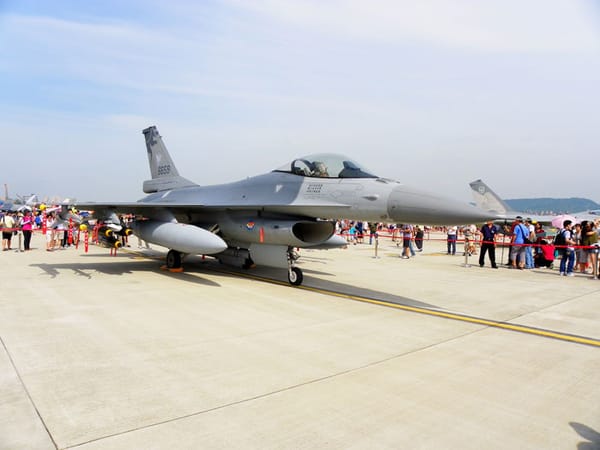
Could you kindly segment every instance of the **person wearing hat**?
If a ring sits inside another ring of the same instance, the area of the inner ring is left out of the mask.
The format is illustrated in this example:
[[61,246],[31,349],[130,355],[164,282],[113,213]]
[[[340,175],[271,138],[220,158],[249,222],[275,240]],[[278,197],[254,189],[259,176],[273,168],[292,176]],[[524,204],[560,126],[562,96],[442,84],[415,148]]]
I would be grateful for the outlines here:
[[495,237],[498,232],[498,228],[494,225],[493,220],[488,220],[488,222],[482,226],[481,230],[482,239],[480,251],[479,262],[480,267],[484,267],[485,254],[488,253],[490,261],[492,268],[497,269],[498,267],[496,263],[495,256]]
[[31,250],[30,245],[34,221],[31,211],[26,209],[23,216],[20,220],[20,225],[23,233],[24,243],[24,250],[27,251]]

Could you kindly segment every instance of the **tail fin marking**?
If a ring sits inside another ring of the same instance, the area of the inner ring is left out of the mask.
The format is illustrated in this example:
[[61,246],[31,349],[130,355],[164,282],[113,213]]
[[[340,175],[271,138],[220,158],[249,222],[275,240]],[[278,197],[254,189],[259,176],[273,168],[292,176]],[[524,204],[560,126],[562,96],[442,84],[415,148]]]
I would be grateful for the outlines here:
[[478,207],[486,211],[493,212],[500,214],[505,214],[511,210],[508,204],[507,204],[494,192],[480,179],[479,179],[469,183],[472,190],[472,194],[475,202]]
[[180,176],[178,171],[155,125],[142,130],[145,138],[149,164],[152,179],[144,181],[142,190],[146,193],[151,193],[198,185]]

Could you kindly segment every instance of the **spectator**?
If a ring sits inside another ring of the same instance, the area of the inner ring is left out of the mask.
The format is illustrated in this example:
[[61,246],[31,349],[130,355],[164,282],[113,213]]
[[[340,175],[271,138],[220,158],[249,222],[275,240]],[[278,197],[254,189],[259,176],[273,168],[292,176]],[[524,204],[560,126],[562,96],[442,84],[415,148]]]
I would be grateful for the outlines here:
[[490,261],[492,268],[497,269],[498,267],[496,263],[495,256],[495,239],[498,232],[498,228],[494,224],[492,220],[488,220],[486,224],[482,226],[481,230],[482,240],[480,254],[479,259],[479,263],[480,267],[484,267],[485,257],[486,252],[488,253]]
[[546,240],[542,239],[540,242],[540,251],[536,254],[534,259],[535,267],[538,268],[542,267],[553,268],[554,254],[555,249],[553,245],[549,244]]
[[411,242],[412,238],[412,229],[410,225],[406,224],[402,226],[403,246],[403,252],[402,258],[407,259],[409,259],[410,247]]
[[64,248],[63,242],[64,240],[64,236],[66,232],[66,227],[64,221],[57,216],[55,216],[54,229],[54,234],[55,242],[54,246],[58,248]]
[[541,240],[545,240],[546,238],[546,232],[543,228],[542,224],[539,222],[534,222],[535,226],[535,230],[534,232],[535,238],[537,243],[541,244]]
[[25,210],[24,216],[21,220],[20,225],[23,233],[24,241],[24,250],[29,252],[30,248],[30,243],[31,239],[34,220],[31,211]]
[[521,271],[525,268],[526,254],[525,240],[529,237],[529,229],[523,224],[523,220],[521,216],[517,216],[512,237],[511,238],[511,252],[510,256],[511,262],[511,267],[515,269],[518,267]]
[[46,251],[53,251],[55,243],[55,216],[53,211],[46,217],[46,225],[47,229],[46,234]]
[[369,230],[369,245],[372,245],[373,239],[376,239],[378,236],[378,232],[377,223],[373,222],[369,222],[368,226]]
[[457,235],[458,228],[456,226],[452,226],[447,228],[447,254],[455,255],[456,251],[456,247]]
[[364,241],[364,233],[363,222],[361,221],[357,221],[355,226],[356,230],[356,242],[362,244]]
[[415,236],[415,244],[418,252],[422,252],[423,250],[424,231],[421,227],[417,225],[414,230]]
[[12,212],[6,212],[0,223],[0,226],[3,228],[2,233],[2,250],[5,251],[11,250],[11,240],[16,223]]
[[595,223],[592,221],[586,222],[586,227],[582,231],[582,245],[588,247],[584,250],[587,252],[588,260],[591,263],[593,271],[592,270],[593,278],[599,279],[598,268],[598,254],[599,250],[598,243],[599,241]]
[[531,245],[526,245],[535,243],[536,236],[535,235],[535,228],[532,222],[531,218],[526,218],[525,225],[528,229],[529,233],[528,237],[525,241],[526,246],[525,247],[525,268],[530,269],[534,268],[533,254],[533,250]]
[[574,276],[573,271],[574,264],[575,260],[575,255],[574,248],[575,242],[572,235],[572,220],[565,220],[563,223],[563,228],[560,232],[563,236],[565,243],[566,247],[559,250],[561,256],[561,260],[559,272],[559,275],[564,276]]
[[465,249],[469,256],[476,255],[477,253],[476,248],[477,234],[477,230],[476,225],[472,224],[465,227],[463,231],[465,239]]
[[352,242],[355,246],[356,244],[356,228],[354,223],[352,222],[351,221],[351,225],[348,231],[348,235],[347,242]]
[[577,267],[578,271],[582,273],[586,273],[587,263],[587,253],[582,247],[582,225],[584,228],[587,224],[587,220],[581,223],[582,224],[576,223],[574,226],[572,231],[573,239],[575,242],[575,267]]

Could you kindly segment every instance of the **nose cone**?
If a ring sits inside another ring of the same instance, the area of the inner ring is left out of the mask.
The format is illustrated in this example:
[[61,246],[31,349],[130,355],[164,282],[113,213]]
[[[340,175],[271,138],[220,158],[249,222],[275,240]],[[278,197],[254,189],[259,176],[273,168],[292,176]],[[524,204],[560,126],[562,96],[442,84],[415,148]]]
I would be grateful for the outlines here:
[[489,213],[468,204],[409,187],[405,185],[399,185],[390,194],[388,201],[388,214],[392,221],[399,223],[419,223],[431,225],[445,225],[458,224],[481,223],[489,219],[496,217],[493,213]]

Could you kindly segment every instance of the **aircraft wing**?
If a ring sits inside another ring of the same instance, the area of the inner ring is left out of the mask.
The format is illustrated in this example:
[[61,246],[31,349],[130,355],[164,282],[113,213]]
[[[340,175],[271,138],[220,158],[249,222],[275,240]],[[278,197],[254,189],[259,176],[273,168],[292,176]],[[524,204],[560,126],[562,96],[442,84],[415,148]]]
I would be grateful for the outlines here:
[[315,214],[324,217],[329,217],[332,207],[338,208],[349,209],[351,205],[333,202],[324,202],[320,201],[317,203],[302,201],[295,202],[291,204],[282,204],[278,203],[268,204],[253,204],[229,203],[225,202],[216,204],[192,203],[180,203],[164,201],[154,201],[150,202],[114,202],[110,203],[96,202],[78,202],[74,205],[80,210],[85,210],[94,211],[100,215],[107,211],[113,212],[119,214],[132,214],[144,216],[151,216],[157,211],[164,210],[168,210],[175,213],[179,212],[186,213],[216,210],[262,210],[290,214],[304,215],[303,211],[309,210]]

